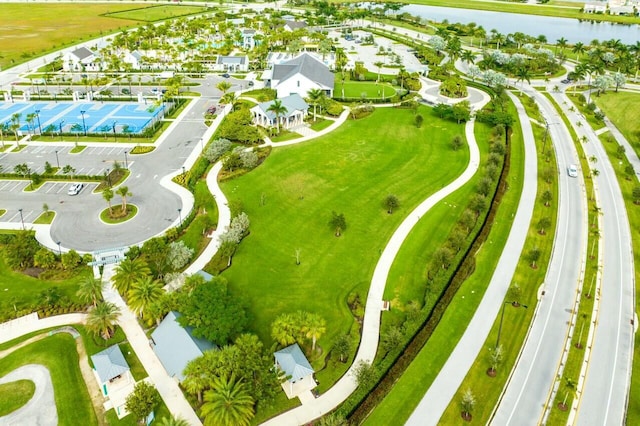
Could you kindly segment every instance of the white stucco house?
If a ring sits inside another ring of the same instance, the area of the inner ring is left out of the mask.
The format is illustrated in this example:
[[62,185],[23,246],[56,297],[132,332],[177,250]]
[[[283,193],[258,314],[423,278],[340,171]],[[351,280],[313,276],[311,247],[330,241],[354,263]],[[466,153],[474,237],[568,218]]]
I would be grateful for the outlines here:
[[266,86],[276,90],[278,98],[283,98],[293,94],[297,94],[304,98],[308,96],[308,92],[313,89],[318,89],[323,90],[328,97],[333,97],[334,81],[334,74],[330,71],[329,67],[308,53],[303,53],[295,58],[287,61],[275,64],[263,73],[262,78]]
[[102,68],[102,59],[98,54],[85,47],[81,47],[70,52],[65,53],[62,58],[62,64],[63,70],[68,72],[81,71],[100,71]]
[[307,26],[306,22],[302,21],[290,20],[285,20],[285,22],[282,28],[286,31],[291,32],[297,29],[302,29],[307,27]]
[[286,109],[286,112],[278,117],[271,111],[269,111],[269,107],[276,101],[270,101],[261,103],[255,106],[250,110],[253,116],[253,123],[260,126],[267,127],[277,127],[277,119],[280,123],[280,127],[287,129],[297,126],[302,125],[307,114],[309,106],[299,94],[293,94],[279,100]]
[[591,3],[585,3],[583,7],[583,11],[586,13],[606,13],[607,7],[607,3],[599,3],[593,2]]
[[313,376],[315,372],[297,343],[294,344],[274,353],[275,363],[275,367],[284,373],[286,381],[282,383],[282,387],[286,395],[289,399],[299,396],[310,391],[318,385]]
[[245,50],[249,50],[253,49],[256,45],[256,42],[255,37],[257,33],[254,29],[245,28],[241,30],[242,40],[242,46]]
[[132,51],[126,51],[122,59],[123,62],[130,65],[131,69],[138,70],[142,69],[143,57],[142,53],[137,50]]
[[242,72],[247,72],[249,65],[249,60],[247,56],[227,56],[219,55],[216,60],[216,62],[214,65],[214,70],[217,71]]

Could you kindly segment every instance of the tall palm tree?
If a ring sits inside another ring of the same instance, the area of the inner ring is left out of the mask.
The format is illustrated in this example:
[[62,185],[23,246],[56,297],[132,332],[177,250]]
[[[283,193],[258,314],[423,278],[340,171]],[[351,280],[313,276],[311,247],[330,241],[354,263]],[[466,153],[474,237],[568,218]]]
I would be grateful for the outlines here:
[[572,49],[572,52],[577,54],[577,59],[580,60],[580,56],[586,52],[586,48],[584,44],[582,42],[579,42],[575,43]]
[[287,110],[286,106],[283,105],[281,100],[277,99],[273,101],[273,103],[268,107],[267,111],[275,114],[276,118],[277,130],[279,134],[280,131],[280,116],[285,114],[288,110]]
[[470,50],[467,49],[463,50],[460,57],[462,61],[467,63],[468,64],[473,64],[475,61],[476,55]]
[[112,189],[108,187],[105,187],[102,192],[102,196],[108,204],[109,212],[110,216],[112,213],[112,208],[111,201],[114,197],[114,193]]
[[566,47],[567,45],[568,40],[563,37],[562,37],[556,41],[556,51],[557,53],[557,49],[560,48],[562,53]]
[[86,321],[86,326],[88,330],[96,335],[100,335],[103,339],[108,340],[112,335],[117,323],[120,312],[119,308],[114,304],[110,302],[102,301],[89,311]]
[[231,84],[229,82],[225,81],[220,81],[216,86],[217,89],[223,92],[223,96],[225,95],[227,91],[231,88]]
[[315,351],[316,342],[319,337],[326,332],[326,322],[319,314],[311,313],[306,316],[306,321],[303,326],[303,330],[307,338],[312,338],[312,351]]
[[95,309],[98,302],[102,300],[103,283],[101,279],[97,279],[92,275],[85,276],[80,282],[80,286],[77,292],[77,296],[78,296],[80,300],[86,303],[92,303]]
[[141,318],[146,319],[147,315],[147,311],[151,304],[158,300],[164,292],[162,288],[162,283],[150,276],[146,276],[134,283],[128,293],[128,302],[133,311]]
[[[525,79],[530,85],[531,76],[530,69],[524,66],[517,69],[516,74],[517,80],[515,81],[521,81],[523,86]],[[522,90],[522,85],[521,87],[521,92]]]
[[279,344],[284,347],[292,344],[296,342],[295,333],[295,319],[293,315],[287,314],[282,314],[272,323],[271,334],[274,340]]
[[121,208],[123,213],[127,212],[126,211],[127,205],[127,197],[131,197],[132,195],[127,186],[120,186],[116,191],[117,194],[121,196],[122,200],[122,206]]
[[115,270],[115,274],[112,279],[114,286],[122,296],[126,296],[134,283],[143,279],[151,274],[151,271],[146,262],[139,258],[132,259],[127,258],[119,263]]
[[245,385],[240,381],[236,381],[233,375],[229,378],[223,377],[216,377],[213,381],[213,385],[211,390],[205,392],[204,399],[205,401],[201,408],[201,414],[204,418],[204,426],[242,426],[249,425],[251,420],[254,416],[254,401],[247,390]]
[[310,104],[313,106],[314,110],[314,121],[316,121],[316,110],[317,106],[320,102],[325,96],[325,92],[321,89],[310,89],[307,94]]

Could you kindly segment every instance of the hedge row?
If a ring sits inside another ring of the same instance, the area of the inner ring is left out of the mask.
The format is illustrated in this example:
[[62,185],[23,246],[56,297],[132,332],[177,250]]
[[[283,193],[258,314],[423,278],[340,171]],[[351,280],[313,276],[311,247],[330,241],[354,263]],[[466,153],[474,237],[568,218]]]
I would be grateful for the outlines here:
[[429,314],[416,333],[400,352],[399,358],[389,361],[390,366],[384,369],[380,378],[372,389],[360,388],[341,406],[340,412],[349,418],[350,424],[360,424],[376,406],[380,404],[408,367],[415,359],[435,330],[451,301],[462,284],[475,270],[475,254],[487,239],[502,199],[508,186],[507,180],[510,167],[510,154],[509,131],[506,131],[506,137],[507,149],[502,169],[497,186],[493,196],[489,211],[485,216],[479,232],[465,252],[461,262],[456,268],[445,289],[440,295],[433,310]]

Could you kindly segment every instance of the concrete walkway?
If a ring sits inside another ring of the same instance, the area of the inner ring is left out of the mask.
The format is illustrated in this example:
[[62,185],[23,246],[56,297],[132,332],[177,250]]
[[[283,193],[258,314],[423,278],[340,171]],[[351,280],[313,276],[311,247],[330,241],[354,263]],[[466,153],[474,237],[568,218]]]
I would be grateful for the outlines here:
[[537,168],[535,140],[527,114],[517,97],[511,96],[516,105],[522,126],[525,149],[525,173],[522,194],[507,242],[484,296],[465,332],[436,378],[406,424],[411,425],[436,425],[455,394],[486,340],[493,323],[490,319],[496,318],[508,289],[525,242],[533,211],[537,189]]
[[58,416],[54,396],[54,390],[50,373],[48,369],[42,365],[36,364],[27,364],[14,370],[0,379],[0,384],[4,384],[20,380],[27,380],[35,383],[35,390],[33,396],[26,404],[15,411],[5,416],[0,417],[0,425],[13,426],[27,425],[48,426],[55,426],[58,422]]
[[[474,135],[474,120],[467,122],[465,130],[470,152],[470,161],[464,172],[453,182],[430,196],[414,209],[400,225],[396,230],[384,250],[375,268],[367,298],[360,345],[353,363],[345,375],[331,388],[317,398],[267,421],[263,425],[300,425],[305,424],[331,411],[346,399],[356,389],[357,385],[354,374],[357,365],[362,361],[371,363],[376,355],[379,339],[381,313],[383,308],[383,295],[389,272],[395,258],[405,240],[423,215],[427,214],[432,207],[468,182],[478,170],[480,158],[479,150]],[[478,109],[484,105],[479,103],[473,106]]]
[[76,313],[60,315],[39,319],[37,313],[33,313],[1,324],[0,325],[0,343],[4,343],[30,333],[55,327],[58,327],[70,324],[84,324],[87,315],[83,313]]
[[[149,340],[137,319],[112,285],[105,285],[103,292],[104,300],[115,304],[121,311],[118,323],[123,330],[131,346],[149,375],[149,379],[157,389],[172,415],[176,417],[181,417],[193,426],[202,424],[180,389],[176,380],[169,376],[149,344]],[[115,265],[108,265],[104,267],[103,280],[109,283],[114,273]]]

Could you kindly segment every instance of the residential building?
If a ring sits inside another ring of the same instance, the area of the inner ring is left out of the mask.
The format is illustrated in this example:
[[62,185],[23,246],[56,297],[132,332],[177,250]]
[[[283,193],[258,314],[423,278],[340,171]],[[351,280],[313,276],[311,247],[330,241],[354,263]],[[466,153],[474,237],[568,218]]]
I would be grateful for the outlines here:
[[307,26],[306,22],[302,21],[290,20],[285,20],[283,27],[284,31],[292,32],[297,29],[302,29],[307,27]]
[[63,70],[68,72],[81,71],[100,71],[103,65],[101,57],[96,53],[85,47],[81,47],[70,52],[66,52],[63,56],[62,63]]
[[248,72],[249,62],[248,56],[225,56],[219,55],[214,66],[214,71],[244,72]]

